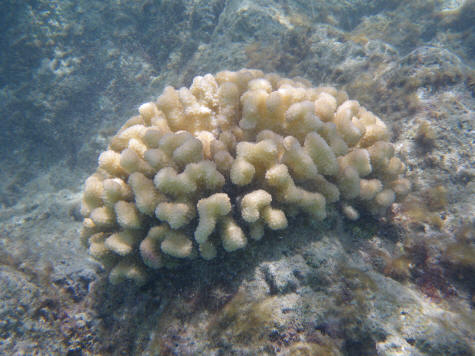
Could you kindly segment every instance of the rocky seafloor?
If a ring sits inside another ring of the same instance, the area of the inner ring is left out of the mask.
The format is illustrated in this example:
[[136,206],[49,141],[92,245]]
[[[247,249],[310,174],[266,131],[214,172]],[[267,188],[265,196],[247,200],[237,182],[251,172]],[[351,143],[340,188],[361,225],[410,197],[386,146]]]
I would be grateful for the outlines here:
[[[475,81],[475,0],[394,1],[279,1],[275,0],[227,1],[42,1],[23,3],[6,0],[0,6],[1,50],[0,55],[1,175],[0,192],[0,354],[131,355],[471,355],[475,353],[475,296],[475,169],[474,165]],[[394,205],[386,218],[376,219],[366,216],[353,223],[335,213],[321,225],[301,218],[290,222],[290,228],[278,239],[265,238],[253,247],[210,262],[197,261],[176,271],[164,271],[144,287],[109,285],[103,268],[89,257],[78,239],[81,222],[79,207],[83,180],[94,171],[99,153],[105,149],[108,140],[141,103],[157,97],[166,85],[188,86],[193,76],[241,67],[256,68],[290,77],[303,76],[315,85],[328,84],[341,88],[383,119],[392,130],[399,157],[406,163],[414,190],[406,200]]]

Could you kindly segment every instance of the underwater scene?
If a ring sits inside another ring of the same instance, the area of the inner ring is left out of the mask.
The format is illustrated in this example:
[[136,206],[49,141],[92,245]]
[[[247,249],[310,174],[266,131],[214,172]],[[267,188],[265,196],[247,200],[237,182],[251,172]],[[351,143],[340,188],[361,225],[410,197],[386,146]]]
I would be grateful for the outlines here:
[[143,0],[131,1],[109,0],[1,0],[0,5],[0,285],[0,355],[87,355],[334,356],[475,355],[475,0]]

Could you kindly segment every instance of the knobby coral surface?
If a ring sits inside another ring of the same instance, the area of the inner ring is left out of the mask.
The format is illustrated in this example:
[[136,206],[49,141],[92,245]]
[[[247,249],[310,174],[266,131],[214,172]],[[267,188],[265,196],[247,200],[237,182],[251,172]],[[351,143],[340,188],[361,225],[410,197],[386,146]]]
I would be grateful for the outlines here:
[[265,74],[260,71],[243,69],[237,72],[226,71],[195,77],[190,88],[167,87],[157,101],[139,106],[139,115],[130,118],[111,140],[108,149],[99,156],[97,171],[86,180],[81,211],[84,217],[82,239],[92,256],[104,263],[110,271],[110,282],[117,283],[129,279],[141,284],[146,281],[149,269],[168,267],[199,256],[207,260],[213,259],[222,247],[227,253],[244,248],[250,239],[260,240],[267,230],[280,230],[288,227],[288,217],[304,214],[316,220],[325,220],[328,205],[337,204],[348,219],[358,220],[360,208],[382,215],[395,200],[407,194],[410,188],[409,181],[401,176],[405,169],[404,164],[395,156],[386,125],[375,115],[333,87],[314,88],[307,80],[282,78],[276,74]]

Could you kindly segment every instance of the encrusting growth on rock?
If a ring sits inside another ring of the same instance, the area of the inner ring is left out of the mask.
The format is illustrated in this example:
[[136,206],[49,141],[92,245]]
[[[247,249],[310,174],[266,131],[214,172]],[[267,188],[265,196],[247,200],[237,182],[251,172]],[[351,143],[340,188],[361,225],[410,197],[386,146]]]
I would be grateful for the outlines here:
[[130,118],[111,140],[108,149],[99,156],[97,171],[86,180],[81,211],[84,217],[82,240],[92,256],[103,262],[110,271],[110,281],[116,283],[130,279],[141,285],[147,280],[147,270],[173,266],[182,261],[200,256],[207,260],[213,259],[220,248],[230,252],[243,248],[248,244],[248,238],[258,240],[265,236],[265,229],[280,230],[288,227],[287,217],[300,213],[317,220],[326,219],[327,205],[339,202],[345,215],[353,221],[359,218],[359,209],[365,208],[375,214],[383,214],[392,203],[409,192],[410,184],[402,175],[405,169],[404,164],[395,156],[386,125],[375,115],[348,98],[346,94],[331,87],[312,88],[306,80],[282,78],[276,74],[265,74],[260,71],[243,69],[237,72],[226,71],[195,77],[190,88],[167,87],[157,101],[139,106],[139,115]]

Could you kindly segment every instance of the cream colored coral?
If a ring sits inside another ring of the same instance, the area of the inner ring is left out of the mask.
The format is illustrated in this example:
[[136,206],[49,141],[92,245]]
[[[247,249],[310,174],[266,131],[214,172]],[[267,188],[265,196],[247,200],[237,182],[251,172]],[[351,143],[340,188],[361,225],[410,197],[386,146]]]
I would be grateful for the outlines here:
[[132,191],[130,187],[123,180],[119,178],[115,178],[109,179],[104,180],[102,186],[103,186],[102,193],[102,199],[105,205],[109,206],[113,206],[117,202],[120,200],[131,200],[133,197]]
[[195,214],[194,206],[187,202],[163,202],[158,204],[155,212],[156,217],[161,221],[167,222],[172,229],[179,229],[185,226],[194,218]]
[[214,162],[208,161],[200,161],[200,162],[188,164],[185,169],[183,174],[201,191],[218,191],[222,188],[225,183],[225,179],[223,175],[218,171]]
[[99,232],[101,233],[92,234],[89,239],[89,250],[88,248],[89,254],[90,254],[94,257],[99,259],[107,257],[111,252],[109,248],[105,246],[105,240],[108,236],[103,232]]
[[98,174],[95,174],[89,177],[88,177],[85,183],[83,198],[85,202],[90,205],[94,205],[97,207],[101,205],[101,203],[103,192],[103,181]]
[[272,187],[276,188],[277,192],[276,196],[278,200],[289,205],[290,208],[297,207],[316,219],[321,220],[326,217],[326,200],[324,196],[317,192],[311,192],[296,186],[290,174],[286,165],[281,164],[273,167],[266,172],[265,178],[267,183]]
[[124,256],[130,254],[134,249],[138,242],[140,237],[139,233],[133,231],[127,230],[122,230],[124,231],[117,232],[109,236],[105,241],[105,246],[110,250],[118,254],[119,255]]
[[93,220],[90,218],[84,218],[82,225],[82,229],[80,235],[81,242],[83,246],[88,247],[88,245],[90,241],[90,237],[99,231],[100,227],[97,227]]
[[376,195],[378,193],[383,189],[383,186],[381,182],[377,179],[365,180],[367,179],[361,179],[360,182],[360,195],[361,199],[365,200],[369,200],[373,199]]
[[149,102],[141,105],[138,109],[138,110],[140,114],[144,119],[145,123],[150,123],[152,118],[158,116],[158,110],[155,104],[156,103]]
[[156,187],[161,193],[169,195],[175,197],[182,197],[194,192],[197,188],[195,183],[184,173],[178,174],[174,168],[170,167],[164,167],[158,171],[154,178],[154,183]]
[[87,179],[85,183],[83,198],[81,204],[81,214],[84,216],[88,216],[94,209],[103,205],[102,199],[104,190],[103,189],[103,177],[98,174],[94,174]]
[[221,236],[223,243],[223,247],[225,251],[230,252],[237,250],[246,246],[247,240],[240,226],[230,217],[226,217],[221,223]]
[[118,262],[110,272],[109,277],[109,281],[113,284],[118,284],[128,280],[132,281],[139,286],[144,284],[147,280],[147,274],[144,268],[134,259],[127,258]]
[[113,208],[104,206],[96,208],[95,208],[89,215],[92,220],[96,226],[104,228],[109,228],[113,227],[116,223],[116,219]]
[[227,215],[231,210],[231,203],[228,195],[224,193],[217,193],[205,198],[198,200],[197,208],[199,216],[199,223],[194,233],[195,239],[199,244],[206,242],[209,236],[214,230],[218,219]]
[[237,158],[239,159],[234,160],[231,166],[231,170],[230,174],[232,183],[240,186],[244,186],[252,182],[255,174],[255,169],[253,165],[242,158]]
[[359,109],[359,102],[352,100],[347,100],[337,108],[335,115],[334,121],[342,137],[349,146],[353,146],[356,145],[363,135],[365,133],[355,123],[354,117],[356,116]]
[[151,268],[156,269],[160,268],[164,266],[164,258],[160,250],[160,246],[165,237],[165,233],[169,230],[164,226],[153,226],[149,231],[147,235],[141,242],[139,248],[140,254],[143,261],[147,266]]
[[273,140],[266,139],[256,143],[252,143],[246,141],[238,143],[236,147],[236,155],[238,159],[242,159],[252,164],[255,168],[264,167],[268,167],[272,165],[276,161],[279,152],[277,147]]
[[257,190],[247,194],[243,198],[241,204],[241,214],[243,219],[249,223],[255,222],[260,218],[261,210],[270,204],[272,200],[272,196],[265,191],[261,189],[262,190]]
[[279,209],[275,209],[270,206],[267,206],[262,209],[262,214],[261,214],[263,219],[269,228],[273,230],[281,230],[287,228],[288,224],[287,219],[284,212],[283,211]]
[[368,151],[364,149],[360,149],[356,148],[349,153],[344,156],[338,158],[339,164],[342,169],[349,167],[353,167],[358,173],[359,177],[364,177],[368,175],[372,172],[372,168]]
[[184,142],[178,147],[173,151],[172,157],[174,162],[180,167],[185,167],[188,163],[197,162],[203,160],[203,146],[200,140],[195,138],[191,137]]
[[148,177],[153,177],[155,171],[152,166],[151,166],[144,160],[140,156],[136,151],[130,148],[126,148],[120,155],[120,167],[129,174],[136,172],[141,173]]
[[332,120],[337,107],[337,102],[334,96],[325,92],[321,92],[318,96],[314,103],[315,107],[315,112],[318,117],[323,121],[327,122]]
[[342,210],[346,217],[350,220],[355,221],[359,219],[359,214],[357,210],[353,207],[349,205],[345,205]]
[[156,206],[162,201],[166,200],[166,197],[158,192],[155,187],[152,181],[140,173],[137,172],[130,175],[128,179],[128,182],[134,194],[135,200],[136,205],[138,210],[144,214],[151,216],[154,214]]
[[357,169],[351,166],[342,166],[337,178],[338,185],[341,193],[345,198],[350,199],[356,198],[360,193],[360,178]]
[[117,221],[120,226],[125,229],[140,229],[142,225],[142,219],[139,212],[136,207],[134,203],[122,201],[118,201],[114,206],[114,210],[116,215]]
[[283,145],[285,149],[282,158],[282,162],[288,166],[293,173],[296,179],[301,180],[311,180],[317,175],[318,171],[317,167],[309,154],[303,148],[295,137],[291,136],[287,136],[283,141]]
[[386,189],[376,195],[375,200],[377,204],[381,207],[385,208],[390,206],[395,200],[395,195],[393,191],[389,189]]
[[317,167],[319,172],[326,175],[335,175],[338,171],[338,165],[336,157],[334,152],[325,140],[316,132],[311,132],[307,134],[305,139],[304,144],[305,149],[308,154],[313,160]]
[[111,150],[109,150],[102,153],[101,154],[98,159],[99,167],[103,169],[108,172],[112,176],[119,177],[125,175],[125,171],[123,169],[120,164],[120,160],[121,158],[120,154]]
[[290,133],[294,136],[301,140],[303,140],[308,132],[316,131],[322,127],[322,123],[315,113],[315,106],[313,102],[309,101],[302,101],[304,102],[293,103],[285,113],[285,130]]
[[192,242],[184,233],[172,230],[171,230],[166,233],[165,238],[161,243],[161,250],[165,253],[173,257],[180,258],[185,258],[190,256],[192,252],[193,247]]
[[144,152],[144,160],[157,171],[162,168],[166,167],[171,163],[171,159],[170,158],[163,150],[156,148],[152,148]]
[[206,260],[214,259],[218,254],[242,249],[249,244],[247,239],[256,240],[263,238],[268,230],[282,230],[289,226],[288,218],[301,214],[315,220],[325,219],[328,205],[337,205],[348,219],[355,220],[361,215],[358,210],[364,208],[375,214],[384,214],[394,201],[408,195],[410,182],[402,177],[405,167],[388,140],[389,132],[382,120],[353,100],[349,100],[347,94],[332,87],[312,88],[307,80],[282,78],[275,74],[265,74],[258,70],[243,69],[237,72],[226,71],[195,77],[190,88],[167,87],[156,101],[139,106],[139,114],[129,119],[111,140],[108,149],[99,156],[97,172],[86,180],[81,208],[84,219],[81,239],[91,254],[110,268],[110,279],[114,284],[128,279],[142,285],[149,270],[172,266],[199,255]]

